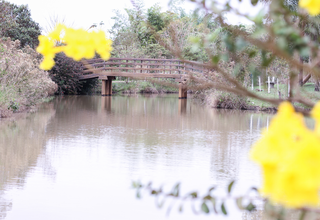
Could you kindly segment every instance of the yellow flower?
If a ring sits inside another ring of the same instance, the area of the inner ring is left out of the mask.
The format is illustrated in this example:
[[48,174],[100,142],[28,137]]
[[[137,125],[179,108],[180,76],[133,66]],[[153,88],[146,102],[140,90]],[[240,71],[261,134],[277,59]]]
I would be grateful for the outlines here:
[[310,15],[315,16],[320,14],[320,1],[318,0],[300,0],[299,2],[299,6],[302,8],[306,9]]
[[52,69],[52,68],[55,64],[54,60],[54,56],[52,57],[46,56],[42,62],[41,61],[40,68],[44,70],[48,70]]
[[[58,24],[54,30],[48,34],[48,37],[44,36],[39,36],[39,45],[37,51],[43,55],[44,59],[40,66],[40,68],[47,70],[52,68],[54,65],[54,57],[56,53],[63,52],[69,57],[73,58],[74,60],[79,61],[84,58],[86,59],[90,59],[94,57],[96,52],[100,55],[102,59],[107,60],[110,58],[110,54],[112,50],[112,41],[108,39],[103,31],[95,32],[88,32],[82,29],[76,29],[68,28],[64,25]],[[60,41],[64,46],[55,46],[56,41]]]
[[[320,202],[319,196],[320,182],[320,136],[315,131],[308,129],[305,125],[303,116],[295,112],[293,106],[288,102],[284,102],[279,107],[279,111],[272,121],[268,131],[264,131],[262,137],[254,146],[251,151],[251,158],[256,162],[261,165],[263,172],[263,185],[260,190],[262,194],[266,196],[273,202],[294,208],[306,206],[317,206]],[[320,101],[315,107],[312,112],[313,117],[320,119]]]
[[49,39],[48,37],[40,35],[38,38],[39,40],[39,45],[36,50],[40,53],[44,55],[45,56],[50,54],[54,54],[53,50],[55,45],[54,46],[54,42]]
[[61,35],[64,29],[65,30],[67,27],[65,25],[61,24],[57,24],[57,25],[54,30],[50,33],[49,33],[48,37],[53,40],[60,41],[61,39]]

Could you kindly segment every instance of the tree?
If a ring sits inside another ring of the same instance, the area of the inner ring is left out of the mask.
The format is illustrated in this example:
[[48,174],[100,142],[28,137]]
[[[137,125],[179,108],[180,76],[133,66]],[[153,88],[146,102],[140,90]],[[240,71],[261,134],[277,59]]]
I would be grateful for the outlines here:
[[1,23],[1,37],[9,37],[13,40],[19,40],[21,44],[21,47],[28,45],[32,48],[35,48],[38,44],[38,36],[41,35],[40,25],[34,21],[31,17],[31,12],[27,5],[22,5],[18,6],[14,4],[9,3],[2,0],[0,3],[0,7],[6,9],[1,11],[1,15],[0,19],[5,21],[5,23]]
[[1,0],[0,3],[0,33],[4,33],[8,31],[10,29],[15,27],[16,26],[16,22],[15,22],[13,13],[12,12],[12,8],[10,3],[3,0]]
[[158,3],[145,10],[142,1],[136,1],[133,8],[129,8],[125,9],[125,14],[118,11],[115,12],[115,16],[111,19],[115,20],[114,25],[110,31],[114,42],[114,56],[135,57],[144,58],[142,57],[157,58],[174,58],[174,55],[164,48],[161,44],[157,36],[160,36],[170,41],[174,40],[172,35],[173,31],[179,39],[178,45],[182,52],[184,50],[185,57],[190,60],[207,61],[203,50],[197,53],[192,53],[192,46],[190,41],[188,40],[190,36],[198,36],[205,32],[207,33],[218,28],[217,23],[213,18],[213,17],[205,13],[187,13],[185,10],[178,6],[179,2],[173,2],[170,9],[164,13]]
[[[312,22],[309,21],[310,17],[309,15],[299,16],[297,16],[299,8],[299,0],[286,0],[282,1],[284,6],[288,8],[292,13],[293,11],[292,19],[293,17],[293,21],[298,21],[303,35],[309,36],[311,38],[315,41],[319,38],[320,30],[320,26],[318,23]],[[301,87],[311,78],[311,74],[310,73],[305,77],[303,77],[304,70],[300,68],[298,76],[298,82]],[[310,60],[308,56],[301,56],[300,59],[301,63],[305,62],[309,62]],[[320,91],[317,87],[318,83],[318,79],[316,77],[315,80],[316,82],[315,87],[315,91]],[[259,0],[262,2],[269,3],[272,1],[270,0]]]

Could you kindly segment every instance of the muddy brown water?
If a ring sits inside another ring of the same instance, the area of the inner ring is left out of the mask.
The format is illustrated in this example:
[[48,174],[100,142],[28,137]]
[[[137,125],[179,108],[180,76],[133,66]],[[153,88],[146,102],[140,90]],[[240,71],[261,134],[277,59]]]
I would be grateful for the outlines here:
[[[174,201],[168,201],[161,210],[156,207],[154,198],[142,192],[142,199],[137,199],[131,185],[132,180],[140,180],[145,183],[152,181],[156,187],[162,185],[167,191],[180,181],[182,194],[194,191],[204,192],[213,185],[218,185],[217,194],[223,196],[230,181],[236,180],[233,195],[240,195],[252,186],[259,186],[261,182],[261,174],[258,166],[249,160],[248,153],[252,144],[259,138],[261,129],[268,126],[273,115],[251,112],[211,109],[191,100],[181,104],[176,95],[154,95],[150,96],[136,95],[117,95],[112,97],[88,96],[71,96],[59,97],[50,103],[42,105],[38,112],[29,114],[13,122],[0,122],[0,219],[11,220],[31,219],[36,220],[89,220],[129,220],[136,219],[143,220],[182,219],[186,220],[215,218],[216,216],[196,215],[191,211],[190,203],[186,202],[183,213],[178,212],[179,202],[175,204],[169,216],[167,216],[167,207]],[[229,200],[227,207],[229,213],[228,217],[218,217],[218,219],[246,219],[247,214],[237,210],[233,202]]]

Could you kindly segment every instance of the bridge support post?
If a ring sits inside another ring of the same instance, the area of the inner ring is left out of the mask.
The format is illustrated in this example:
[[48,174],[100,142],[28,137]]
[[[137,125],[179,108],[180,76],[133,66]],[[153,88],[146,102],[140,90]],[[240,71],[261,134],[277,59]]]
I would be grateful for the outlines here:
[[179,83],[179,99],[187,99],[187,87],[181,83]]
[[102,84],[101,93],[102,96],[106,96],[107,94],[107,81],[109,80],[102,80]]
[[108,80],[103,79],[102,81],[102,85],[101,94],[103,96],[112,96],[112,80],[115,78],[111,76],[112,77],[108,77]]

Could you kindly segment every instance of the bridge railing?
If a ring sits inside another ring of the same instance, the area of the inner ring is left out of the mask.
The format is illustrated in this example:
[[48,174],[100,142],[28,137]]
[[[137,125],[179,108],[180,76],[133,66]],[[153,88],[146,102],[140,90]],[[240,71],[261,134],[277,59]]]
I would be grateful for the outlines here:
[[199,63],[187,63],[177,59],[153,59],[131,58],[112,58],[107,61],[100,59],[93,59],[85,61],[91,66],[88,70],[88,68],[83,71],[85,73],[95,73],[102,72],[108,75],[119,75],[121,72],[121,75],[129,74],[132,75],[147,75],[145,74],[155,75],[159,76],[159,74],[171,74],[175,75],[178,74],[201,73],[209,72]]

